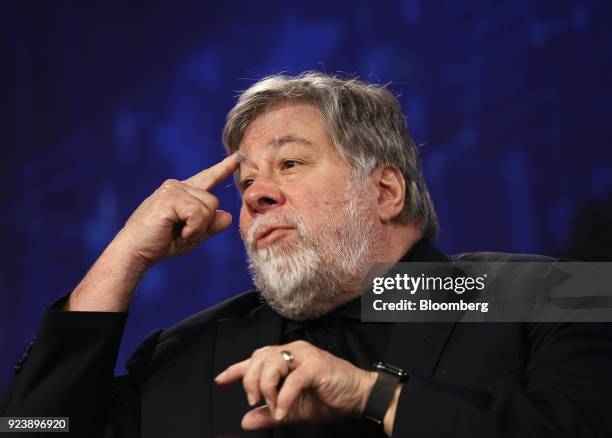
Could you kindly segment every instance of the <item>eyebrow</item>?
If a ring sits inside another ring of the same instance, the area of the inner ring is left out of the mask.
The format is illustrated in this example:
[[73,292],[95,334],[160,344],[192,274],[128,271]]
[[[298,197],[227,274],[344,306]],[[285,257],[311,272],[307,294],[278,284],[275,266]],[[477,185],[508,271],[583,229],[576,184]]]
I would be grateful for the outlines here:
[[284,146],[289,143],[294,143],[306,146],[311,146],[314,144],[308,140],[303,138],[290,135],[284,135],[284,136],[273,138],[268,144],[269,147],[280,148]]
[[[285,136],[276,137],[268,142],[267,146],[275,149],[279,149],[286,145],[291,143],[306,146],[313,146],[312,142],[304,138],[291,135],[283,135]],[[244,152],[236,151],[238,162],[242,163],[250,160]]]

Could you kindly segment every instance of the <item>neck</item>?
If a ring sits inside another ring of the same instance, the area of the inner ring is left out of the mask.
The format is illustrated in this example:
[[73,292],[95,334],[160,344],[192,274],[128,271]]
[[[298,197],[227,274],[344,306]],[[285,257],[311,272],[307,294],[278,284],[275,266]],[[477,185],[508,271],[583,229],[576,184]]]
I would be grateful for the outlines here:
[[390,230],[388,256],[387,261],[394,263],[399,261],[423,236],[423,234],[415,225],[399,225]]

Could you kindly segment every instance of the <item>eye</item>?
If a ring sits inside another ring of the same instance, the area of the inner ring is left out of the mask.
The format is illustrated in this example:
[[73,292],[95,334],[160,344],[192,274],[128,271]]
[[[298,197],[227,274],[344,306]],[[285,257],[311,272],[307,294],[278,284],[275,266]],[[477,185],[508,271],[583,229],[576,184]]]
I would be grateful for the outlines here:
[[294,160],[283,160],[282,164],[282,168],[285,169],[291,169],[296,167],[300,165],[300,164],[298,161]]
[[246,179],[240,182],[240,187],[242,191],[246,190],[254,181],[253,179]]

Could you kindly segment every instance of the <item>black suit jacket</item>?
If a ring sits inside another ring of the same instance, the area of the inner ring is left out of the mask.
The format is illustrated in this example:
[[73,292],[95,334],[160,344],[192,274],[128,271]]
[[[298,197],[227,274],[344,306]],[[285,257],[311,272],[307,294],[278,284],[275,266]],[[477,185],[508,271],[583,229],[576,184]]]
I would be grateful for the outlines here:
[[[126,316],[120,313],[47,311],[35,341],[17,371],[2,402],[0,413],[5,416],[69,416],[72,436],[170,437],[267,436],[267,431],[245,433],[240,428],[240,419],[250,409],[240,383],[220,388],[212,379],[229,365],[247,358],[256,348],[282,342],[283,319],[262,301],[256,291],[249,291],[197,314],[169,329],[155,331],[147,337],[128,362],[129,375],[112,378],[113,370]],[[393,437],[612,437],[612,329],[610,324],[572,324],[464,323],[394,323],[385,361],[410,371],[411,377],[402,390],[396,416]],[[426,241],[420,245],[417,261],[448,260]],[[483,253],[460,256],[474,260],[516,260],[522,258],[505,254]]]

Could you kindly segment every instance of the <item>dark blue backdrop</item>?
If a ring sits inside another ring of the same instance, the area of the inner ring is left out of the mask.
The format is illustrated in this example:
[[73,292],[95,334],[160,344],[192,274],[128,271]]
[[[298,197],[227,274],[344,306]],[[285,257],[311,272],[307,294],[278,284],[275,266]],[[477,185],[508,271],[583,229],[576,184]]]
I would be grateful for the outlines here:
[[[0,388],[4,387],[36,328],[43,309],[57,297],[70,291],[137,205],[166,178],[185,178],[223,158],[219,132],[238,90],[248,87],[253,80],[274,72],[298,73],[308,68],[355,74],[366,80],[387,83],[399,95],[416,142],[421,144],[425,171],[441,221],[440,247],[446,251],[498,250],[606,258],[610,244],[612,169],[612,86],[612,8],[609,3],[584,0],[443,1],[311,2],[220,2],[184,1],[179,4],[58,2],[10,1],[1,3],[0,67],[2,138],[0,184],[2,249],[0,256]],[[129,320],[117,370],[147,331],[168,325],[250,286],[240,240],[235,227],[189,255],[162,263],[150,271],[141,284]],[[225,208],[237,213],[240,202],[232,186],[217,189]]]

